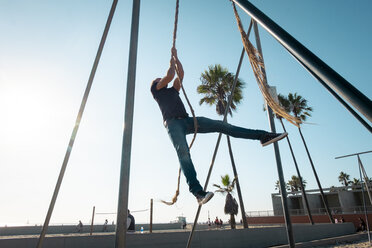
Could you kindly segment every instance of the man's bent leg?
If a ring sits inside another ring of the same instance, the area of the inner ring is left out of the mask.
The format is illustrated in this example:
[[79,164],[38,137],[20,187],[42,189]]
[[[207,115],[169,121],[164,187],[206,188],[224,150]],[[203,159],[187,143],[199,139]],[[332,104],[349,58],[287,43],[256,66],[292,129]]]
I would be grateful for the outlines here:
[[167,128],[169,136],[176,150],[179,160],[181,168],[186,178],[186,180],[189,186],[189,191],[195,195],[198,192],[203,189],[202,188],[196,176],[196,172],[193,164],[191,158],[186,138],[186,129],[184,119],[180,120],[174,119],[176,120],[171,120],[168,124]]
[[[260,140],[263,135],[269,133],[263,130],[257,130],[244,128],[232,125],[228,123],[221,121],[217,120],[213,120],[205,117],[197,117],[198,125],[198,133],[204,133],[219,132],[237,138],[251,139],[256,140]],[[189,123],[188,127],[192,127],[192,129],[188,128],[187,132],[190,133],[194,132],[193,128],[193,124]],[[190,119],[193,120],[191,119],[193,118],[189,118],[188,122],[190,122]]]

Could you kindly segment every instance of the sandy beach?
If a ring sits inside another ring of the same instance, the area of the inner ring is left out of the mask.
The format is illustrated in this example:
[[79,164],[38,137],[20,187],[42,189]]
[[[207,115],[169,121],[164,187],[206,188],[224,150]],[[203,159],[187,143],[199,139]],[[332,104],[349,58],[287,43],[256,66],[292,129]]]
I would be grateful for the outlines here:
[[327,248],[331,247],[344,248],[361,248],[372,247],[369,242],[368,240],[360,240],[362,241],[350,242],[343,242],[338,245],[326,246],[316,246],[318,247],[322,247]]

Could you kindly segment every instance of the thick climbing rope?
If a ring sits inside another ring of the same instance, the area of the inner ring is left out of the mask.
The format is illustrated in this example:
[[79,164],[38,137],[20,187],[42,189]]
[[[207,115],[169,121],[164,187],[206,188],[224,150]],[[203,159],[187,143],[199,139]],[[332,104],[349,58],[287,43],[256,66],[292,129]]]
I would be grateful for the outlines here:
[[294,125],[298,127],[303,122],[298,118],[293,116],[287,113],[283,107],[276,101],[274,99],[270,93],[269,89],[269,85],[267,83],[266,78],[264,74],[264,65],[263,61],[262,56],[256,48],[252,44],[249,40],[249,38],[245,32],[238,13],[234,1],[232,4],[237,23],[241,36],[245,50],[247,54],[259,87],[262,94],[266,102],[274,112],[276,114],[284,118],[288,121]]
[[[190,143],[189,148],[190,150],[195,140],[198,128],[198,125],[194,110],[188,98],[185,90],[183,86],[183,78],[179,77],[182,91],[187,102],[190,110],[192,114],[194,122],[194,134],[191,142]],[[176,3],[175,20],[174,25],[173,38],[173,42],[172,49],[177,47],[176,46],[177,30],[178,26],[178,22],[179,4],[179,0],[177,0]],[[177,189],[175,194],[173,197],[171,202],[169,202],[162,200],[160,201],[168,205],[173,205],[177,200],[179,194],[180,182],[181,172],[181,168],[180,166],[178,173],[177,185]],[[176,66],[176,72],[179,76],[179,72],[177,67]]]

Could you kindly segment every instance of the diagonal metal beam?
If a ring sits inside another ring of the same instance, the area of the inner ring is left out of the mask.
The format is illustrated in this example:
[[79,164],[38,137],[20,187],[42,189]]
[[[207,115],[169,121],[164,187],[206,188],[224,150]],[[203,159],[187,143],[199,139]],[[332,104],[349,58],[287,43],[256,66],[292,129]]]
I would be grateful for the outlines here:
[[111,7],[109,14],[99,46],[91,71],[85,91],[83,97],[79,110],[75,123],[65,155],[60,171],[55,188],[48,210],[42,230],[37,244],[37,248],[41,248],[48,228],[49,223],[57,198],[63,179],[64,175],[72,150],[79,127],[84,111],[95,75],[105,43],[115,11],[118,0],[114,0]]
[[[283,211],[287,234],[288,243],[290,248],[295,247],[294,235],[293,234],[293,229],[289,212],[287,196],[285,185],[286,185],[284,178],[283,170],[281,160],[279,148],[277,141],[272,145],[274,145],[274,151],[276,162],[279,181],[280,187],[280,191]],[[254,30],[256,42],[257,49],[261,56],[262,61],[264,64],[264,61],[261,44],[257,23],[258,22],[254,21]],[[266,105],[271,132],[276,133],[276,129],[272,109],[266,103]],[[262,68],[264,78],[264,82],[268,83],[266,74],[265,67]]]
[[[372,122],[372,101],[366,96],[345,79],[314,54],[282,28],[267,16],[248,1],[246,0],[232,0],[241,8],[254,19],[264,28],[290,53],[312,74],[322,83],[325,88],[339,100],[335,95],[339,95],[351,104],[371,122]],[[344,101],[340,101],[350,112],[350,108]],[[368,124],[360,122],[371,131]],[[360,121],[362,119],[355,117]]]

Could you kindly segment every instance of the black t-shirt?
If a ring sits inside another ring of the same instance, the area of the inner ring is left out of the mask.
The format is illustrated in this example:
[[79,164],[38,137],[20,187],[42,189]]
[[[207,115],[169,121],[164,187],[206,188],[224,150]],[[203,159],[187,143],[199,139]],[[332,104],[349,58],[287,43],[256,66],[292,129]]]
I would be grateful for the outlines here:
[[183,103],[180,97],[179,98],[179,93],[173,86],[170,88],[164,87],[159,90],[156,89],[156,85],[159,83],[153,83],[151,87],[151,91],[154,98],[157,102],[159,106],[163,116],[164,121],[169,119],[176,118],[184,118],[188,117],[188,115],[186,111]]

